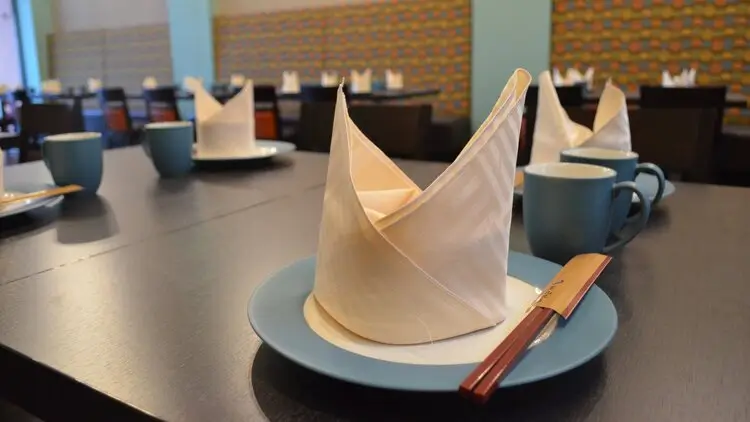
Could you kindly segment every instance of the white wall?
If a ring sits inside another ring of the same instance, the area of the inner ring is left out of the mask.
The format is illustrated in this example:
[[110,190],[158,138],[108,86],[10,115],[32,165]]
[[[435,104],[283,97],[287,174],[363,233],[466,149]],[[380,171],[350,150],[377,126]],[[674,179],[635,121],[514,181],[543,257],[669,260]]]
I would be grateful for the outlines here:
[[159,24],[164,24],[168,22],[166,0],[54,0],[55,23],[56,31],[63,32],[103,29],[113,29],[144,25]]
[[214,0],[214,13],[218,15],[227,15],[248,14],[262,12],[268,12],[282,10],[299,9],[340,5],[356,3],[372,3],[372,0]]
[[22,84],[22,80],[19,49],[18,46],[18,33],[16,28],[12,6],[12,0],[0,0],[0,41],[0,57],[2,61],[2,65],[0,65],[0,83],[8,86],[14,88],[18,85]]

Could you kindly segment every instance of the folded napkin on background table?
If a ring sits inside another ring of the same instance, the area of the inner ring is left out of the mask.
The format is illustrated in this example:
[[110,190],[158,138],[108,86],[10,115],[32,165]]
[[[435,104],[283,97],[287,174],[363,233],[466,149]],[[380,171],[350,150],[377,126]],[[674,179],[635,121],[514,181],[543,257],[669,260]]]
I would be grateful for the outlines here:
[[43,81],[41,89],[42,93],[47,94],[57,95],[62,93],[62,86],[60,81],[56,79],[47,80]]
[[506,318],[506,280],[515,166],[525,95],[532,78],[525,70],[517,70],[507,84],[490,114],[453,163],[424,192],[414,183],[376,146],[362,133],[349,117],[342,85],[339,89],[333,127],[330,156],[319,241],[314,296],[318,304],[343,327],[362,337],[386,344],[420,344],[458,336],[497,325]]
[[394,71],[390,69],[387,69],[385,74],[386,88],[388,90],[400,90],[404,88],[403,73],[400,71]]
[[326,87],[334,87],[338,85],[340,81],[339,77],[337,72],[333,71],[325,71],[321,73],[321,86]]
[[351,82],[350,88],[352,93],[368,93],[372,92],[372,70],[368,68],[362,72],[358,72],[357,70],[351,70],[350,77],[351,79],[350,84]]
[[[183,79],[182,88],[185,92],[194,93],[198,86],[203,87],[204,83],[203,78],[199,77],[188,76]],[[197,108],[197,103],[196,106]]]
[[553,86],[573,86],[577,84],[585,84],[588,89],[593,89],[594,74],[595,70],[593,67],[589,67],[584,74],[583,74],[575,68],[568,68],[564,76],[561,73],[557,68],[553,68],[552,75]]
[[158,86],[158,82],[156,78],[151,76],[145,77],[142,83],[142,88],[147,89],[156,89]]
[[545,70],[539,77],[539,96],[535,127],[532,146],[531,163],[558,162],[561,150],[582,146],[596,147],[620,150],[631,150],[631,142],[625,94],[611,82],[607,82],[600,98],[595,118],[593,131],[586,127],[572,121],[560,103],[549,72]]
[[102,89],[102,83],[100,79],[94,78],[88,78],[87,83],[87,88],[89,92],[96,92]]
[[244,87],[246,82],[246,77],[242,74],[236,73],[231,75],[230,76],[230,81],[229,83],[230,87],[235,88],[240,88]]
[[662,71],[661,82],[662,87],[688,87],[695,86],[697,74],[697,70],[693,68],[688,69],[683,69],[680,74],[677,74],[673,76],[666,70]]
[[223,106],[204,88],[201,80],[189,77],[185,81],[186,88],[194,93],[195,113],[195,120],[197,136],[196,144],[198,157],[238,157],[250,155],[255,152],[255,118],[253,81],[248,79],[240,92],[232,98]]
[[301,87],[298,72],[296,71],[284,71],[282,74],[282,81],[281,92],[289,94],[296,94],[301,91]]

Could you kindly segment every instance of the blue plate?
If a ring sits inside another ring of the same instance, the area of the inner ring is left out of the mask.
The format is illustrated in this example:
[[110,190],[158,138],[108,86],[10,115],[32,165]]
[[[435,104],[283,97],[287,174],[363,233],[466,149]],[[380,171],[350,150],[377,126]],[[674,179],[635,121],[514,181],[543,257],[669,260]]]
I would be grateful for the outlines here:
[[198,156],[196,152],[193,153],[193,160],[200,162],[215,162],[238,161],[244,161],[266,159],[296,150],[296,145],[288,142],[271,140],[256,140],[256,150],[251,154],[239,156],[224,157],[212,156],[203,157]]
[[[61,196],[50,197],[38,199],[30,199],[9,204],[4,206],[0,206],[0,218],[12,216],[34,210],[39,208],[57,205],[64,198]],[[10,198],[16,195],[27,194],[55,187],[54,185],[44,184],[11,184],[5,185],[5,192],[1,196],[4,198]]]
[[[258,287],[249,301],[248,314],[251,325],[261,339],[269,346],[290,360],[321,374],[362,385],[395,390],[437,392],[456,391],[460,383],[477,364],[445,365],[414,365],[388,362],[358,355],[339,348],[327,342],[310,329],[303,315],[303,306],[314,285],[315,257],[298,261],[275,274]],[[561,323],[548,339],[530,350],[503,381],[500,387],[508,387],[532,382],[551,377],[579,366],[598,355],[610,343],[617,329],[617,314],[611,301],[601,289],[594,285],[569,320]],[[532,256],[511,252],[509,258],[509,274],[542,289],[559,272],[561,266]]]
[[[654,198],[658,189],[658,179],[654,176],[646,173],[642,173],[637,176],[635,182],[644,194],[648,197],[652,199]],[[665,180],[665,188],[661,199],[665,199],[675,193],[676,188],[669,180]],[[518,197],[523,197],[523,186],[519,186],[514,189],[514,195]],[[633,195],[633,202],[635,203],[639,202],[637,196]],[[523,167],[518,168],[522,169]]]

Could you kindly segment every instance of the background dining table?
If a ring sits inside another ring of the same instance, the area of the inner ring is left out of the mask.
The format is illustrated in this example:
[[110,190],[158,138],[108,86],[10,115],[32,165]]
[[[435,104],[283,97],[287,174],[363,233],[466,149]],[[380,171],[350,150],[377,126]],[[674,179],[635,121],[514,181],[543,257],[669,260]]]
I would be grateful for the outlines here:
[[[598,421],[741,421],[750,420],[750,291],[748,254],[750,189],[676,183],[677,191],[656,208],[646,230],[618,254],[598,282],[617,308],[620,328],[608,350],[588,363],[554,378],[497,392],[489,404],[477,407],[454,394],[426,394],[379,390],[331,379],[294,364],[264,345],[249,325],[245,308],[254,288],[283,266],[315,253],[328,159],[324,154],[297,152],[263,167],[200,170],[187,179],[160,180],[139,147],[105,151],[105,177],[97,198],[64,200],[59,206],[0,221],[0,395],[46,420],[138,420],[223,421],[267,419],[273,421],[409,420]],[[6,184],[50,181],[41,162],[7,167]],[[397,162],[423,188],[446,168],[440,163],[401,161]],[[514,215],[510,242],[513,250],[528,252],[520,213]]]

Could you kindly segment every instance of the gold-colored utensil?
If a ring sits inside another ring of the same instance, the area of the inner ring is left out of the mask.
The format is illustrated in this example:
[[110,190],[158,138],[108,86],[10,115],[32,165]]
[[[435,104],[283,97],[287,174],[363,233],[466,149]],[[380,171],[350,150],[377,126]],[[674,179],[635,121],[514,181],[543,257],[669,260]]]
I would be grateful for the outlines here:
[[52,188],[25,194],[11,196],[6,198],[0,198],[0,206],[5,206],[14,203],[34,199],[39,199],[56,196],[77,192],[83,190],[83,187],[76,185],[67,185],[65,186]]

